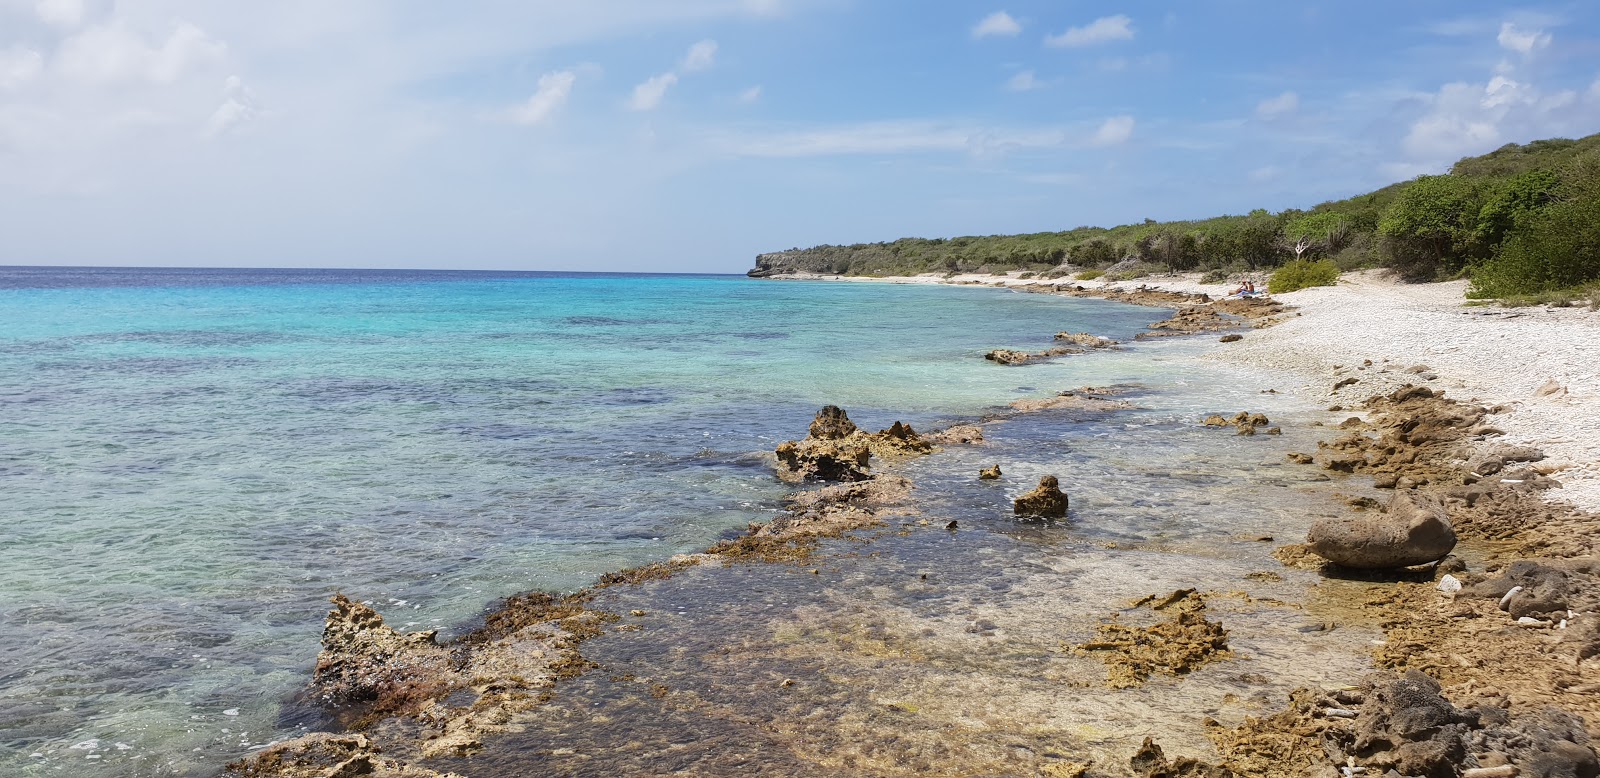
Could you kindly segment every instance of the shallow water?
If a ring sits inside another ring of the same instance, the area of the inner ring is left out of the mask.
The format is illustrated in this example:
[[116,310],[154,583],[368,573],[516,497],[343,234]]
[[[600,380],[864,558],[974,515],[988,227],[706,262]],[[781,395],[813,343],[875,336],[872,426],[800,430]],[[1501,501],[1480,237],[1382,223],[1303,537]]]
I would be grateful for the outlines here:
[[[1164,343],[1095,358],[1097,376],[1116,382],[1139,381],[1138,410],[1117,413],[1047,412],[990,425],[988,445],[953,449],[908,466],[928,526],[911,519],[866,534],[874,541],[836,540],[812,563],[701,569],[637,589],[608,590],[597,605],[619,613],[646,612],[583,647],[601,668],[562,686],[554,701],[522,720],[523,733],[491,739],[482,755],[430,764],[480,777],[521,775],[1035,775],[1050,765],[1093,761],[1099,774],[1121,774],[1143,737],[1155,736],[1171,754],[1208,755],[1201,721],[1208,716],[1229,725],[1280,708],[1295,686],[1349,684],[1371,668],[1365,653],[1377,632],[1357,625],[1315,630],[1328,616],[1299,603],[1329,597],[1308,586],[1351,592],[1348,586],[1282,567],[1268,555],[1278,543],[1299,536],[1312,517],[1341,512],[1339,492],[1363,493],[1363,485],[1287,464],[1285,453],[1314,447],[1321,412],[1276,394],[1265,377],[1208,366],[1175,371],[1200,344]],[[1071,651],[1114,613],[1126,623],[1151,623],[1157,616],[1128,606],[1140,597],[1191,587],[1210,593],[1209,613],[1229,630],[1233,656],[1182,678],[1157,676],[1140,689],[1108,690],[1104,664]],[[1008,502],[1047,473],[1058,475],[1073,501],[1067,521],[1018,522]],[[1242,437],[1196,424],[1208,412],[1263,411],[1285,426],[1285,436]],[[977,481],[979,467],[998,462],[1007,475],[997,484]]]
[[[769,514],[786,489],[772,478],[765,456],[779,440],[801,436],[818,405],[840,403],[866,428],[967,418],[1014,397],[1122,378],[1156,378],[1185,361],[1159,362],[1164,346],[1013,369],[985,363],[980,354],[993,347],[1045,348],[1057,330],[1087,330],[1124,340],[1160,312],[1108,303],[978,289],[758,282],[734,277],[651,277],[362,271],[0,270],[0,541],[8,563],[0,568],[0,774],[159,775],[202,773],[292,731],[278,722],[279,703],[308,678],[328,595],[339,590],[373,602],[395,626],[461,628],[498,598],[518,591],[582,587],[603,572],[692,551]],[[1184,537],[1232,531],[1168,515],[1157,501],[1101,525],[1134,536],[1151,520]],[[1004,426],[1049,448],[1102,432],[1017,421]],[[1111,484],[1120,465],[1161,451],[1121,451],[1112,439],[1100,467]],[[950,476],[950,511],[987,511]]]

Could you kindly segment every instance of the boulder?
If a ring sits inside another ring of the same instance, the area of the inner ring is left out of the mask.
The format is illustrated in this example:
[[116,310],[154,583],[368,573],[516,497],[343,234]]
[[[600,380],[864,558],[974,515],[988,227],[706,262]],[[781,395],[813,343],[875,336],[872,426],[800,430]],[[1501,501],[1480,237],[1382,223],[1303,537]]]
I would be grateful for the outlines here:
[[1041,478],[1038,487],[1014,500],[1014,513],[1018,515],[1051,518],[1065,517],[1068,511],[1069,503],[1068,496],[1060,490],[1057,476],[1048,475]]
[[781,467],[779,476],[791,481],[812,480],[850,482],[866,480],[871,477],[868,468],[871,451],[865,442],[849,440],[836,441],[808,438],[801,441],[787,441],[779,445],[775,452]]
[[858,431],[857,427],[848,417],[845,411],[837,406],[829,405],[820,409],[809,428],[809,437],[820,440],[840,440],[848,437]]
[[1352,519],[1321,519],[1312,524],[1306,541],[1314,553],[1342,566],[1360,569],[1390,569],[1434,562],[1446,557],[1456,544],[1456,536],[1443,506],[1435,499],[1414,491],[1399,491],[1393,497],[1384,513]]
[[1116,346],[1117,342],[1111,339],[1084,332],[1076,333],[1060,332],[1054,336],[1055,340],[1062,341],[1087,348],[1101,349]]
[[996,480],[1002,477],[1001,468],[997,465],[993,465],[981,470],[979,476],[980,480]]

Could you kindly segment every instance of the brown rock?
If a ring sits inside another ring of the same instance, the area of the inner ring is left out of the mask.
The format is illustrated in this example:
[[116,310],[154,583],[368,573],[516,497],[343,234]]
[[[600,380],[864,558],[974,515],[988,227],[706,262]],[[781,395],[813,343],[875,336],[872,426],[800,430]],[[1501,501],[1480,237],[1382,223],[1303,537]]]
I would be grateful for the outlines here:
[[1413,491],[1396,492],[1384,514],[1353,519],[1320,519],[1310,527],[1307,541],[1313,552],[1342,566],[1360,569],[1389,569],[1435,562],[1445,557],[1455,546],[1456,536],[1443,507],[1437,500]]
[[997,465],[993,465],[981,470],[979,476],[980,480],[996,480],[1002,477],[1001,468]]
[[809,437],[821,440],[838,440],[846,438],[858,431],[857,427],[848,417],[845,411],[837,406],[829,405],[820,409],[809,428]]
[[1231,343],[1241,341],[1244,336],[1237,334],[1230,334],[1222,336],[1219,340],[1220,343]]
[[1069,497],[1059,489],[1058,479],[1051,474],[1041,478],[1038,487],[1014,500],[1014,513],[1018,515],[1057,518],[1066,516],[1069,506]]

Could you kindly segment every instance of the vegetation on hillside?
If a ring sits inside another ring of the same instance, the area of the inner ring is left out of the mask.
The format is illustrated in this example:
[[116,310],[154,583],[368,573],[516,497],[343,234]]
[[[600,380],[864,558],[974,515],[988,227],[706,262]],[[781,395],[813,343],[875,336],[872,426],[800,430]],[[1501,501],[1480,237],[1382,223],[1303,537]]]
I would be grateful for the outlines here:
[[1099,271],[1112,278],[1129,278],[1159,271],[1209,270],[1213,277],[1272,269],[1297,260],[1323,280],[1328,269],[1391,268],[1411,281],[1472,277],[1469,296],[1503,298],[1581,289],[1600,278],[1600,137],[1599,133],[1579,140],[1555,139],[1508,145],[1488,154],[1459,160],[1446,175],[1426,176],[1306,210],[1258,211],[1195,221],[1145,222],[1109,228],[1079,227],[1061,232],[940,239],[907,238],[891,242],[796,249],[759,256],[754,276],[789,271],[875,276],[1025,270],[1050,278]]

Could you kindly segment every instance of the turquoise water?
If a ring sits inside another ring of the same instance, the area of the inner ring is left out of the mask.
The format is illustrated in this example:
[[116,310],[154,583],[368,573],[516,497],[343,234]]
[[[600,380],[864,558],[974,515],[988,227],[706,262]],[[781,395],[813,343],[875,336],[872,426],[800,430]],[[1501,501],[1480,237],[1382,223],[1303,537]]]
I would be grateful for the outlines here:
[[994,347],[1045,348],[1056,330],[1084,330],[1124,340],[1158,313],[1117,304],[967,288],[763,282],[734,277],[343,271],[133,271],[0,268],[0,539],[7,563],[0,566],[0,773],[164,776],[204,771],[293,731],[278,719],[279,703],[307,680],[329,595],[338,590],[372,602],[397,626],[461,628],[501,596],[532,589],[571,589],[609,571],[697,549],[770,513],[783,492],[764,457],[779,441],[800,436],[819,405],[842,404],[862,426],[877,429],[899,418],[923,426],[971,417],[1017,396],[1095,382],[1094,359],[1070,359],[1018,369],[987,364],[980,355]]

